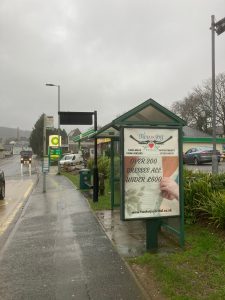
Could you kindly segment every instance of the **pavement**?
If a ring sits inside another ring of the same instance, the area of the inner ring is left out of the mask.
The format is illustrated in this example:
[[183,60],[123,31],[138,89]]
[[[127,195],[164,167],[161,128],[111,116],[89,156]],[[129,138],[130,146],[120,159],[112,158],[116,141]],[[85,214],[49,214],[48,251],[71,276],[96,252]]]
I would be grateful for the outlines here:
[[41,176],[35,188],[31,194],[17,223],[0,254],[0,263],[1,267],[0,278],[0,299],[7,300],[66,299],[90,300],[112,299],[116,300],[129,299],[147,299],[146,295],[130,270],[124,259],[125,256],[135,255],[145,251],[143,228],[143,223],[133,223],[128,226],[123,224],[119,219],[119,212],[101,212],[96,215],[92,212],[86,199],[78,189],[77,191],[68,179],[53,172],[46,175],[46,192],[43,194],[43,177]]

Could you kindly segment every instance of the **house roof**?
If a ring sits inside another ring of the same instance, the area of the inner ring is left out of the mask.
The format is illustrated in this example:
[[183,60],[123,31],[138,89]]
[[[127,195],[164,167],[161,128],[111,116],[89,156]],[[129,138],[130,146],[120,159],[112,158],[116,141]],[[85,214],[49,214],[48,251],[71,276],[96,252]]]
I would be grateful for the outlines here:
[[183,136],[186,137],[201,138],[211,138],[212,136],[199,130],[192,128],[188,126],[184,126],[183,129]]

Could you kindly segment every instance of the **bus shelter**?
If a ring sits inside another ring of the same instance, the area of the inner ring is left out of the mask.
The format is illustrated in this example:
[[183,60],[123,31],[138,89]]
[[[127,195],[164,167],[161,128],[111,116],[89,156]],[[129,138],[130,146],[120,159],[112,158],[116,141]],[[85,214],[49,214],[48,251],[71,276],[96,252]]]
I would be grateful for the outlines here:
[[[120,206],[121,215],[121,219],[125,221],[140,220],[146,220],[146,249],[154,249],[158,247],[158,231],[163,227],[177,236],[181,246],[184,246],[184,214],[183,191],[182,132],[182,128],[186,122],[151,98],[115,119],[92,135],[93,138],[111,138],[111,207]],[[172,183],[173,189],[176,193],[170,195],[167,186]]]

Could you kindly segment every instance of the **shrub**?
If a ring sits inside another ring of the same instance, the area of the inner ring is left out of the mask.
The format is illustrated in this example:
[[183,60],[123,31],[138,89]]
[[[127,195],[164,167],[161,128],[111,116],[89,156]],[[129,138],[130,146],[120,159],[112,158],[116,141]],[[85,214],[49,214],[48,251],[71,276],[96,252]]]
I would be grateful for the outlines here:
[[104,174],[104,178],[108,178],[110,174],[110,159],[106,156],[100,156],[102,157],[98,158],[98,169],[99,173],[100,173]]
[[194,223],[200,220],[207,219],[208,223],[212,224],[218,227],[225,227],[225,174],[217,174],[193,173],[195,172],[184,170],[184,214],[186,223]]
[[[109,177],[110,171],[110,160],[109,158],[105,156],[100,156],[102,157],[98,157],[98,172],[104,174],[104,177],[107,178]],[[94,159],[90,159],[87,161],[87,165],[88,169],[93,170],[94,164]]]
[[87,162],[87,168],[91,170],[93,169],[94,163],[94,159],[90,158],[89,158]]
[[224,228],[225,228],[225,192],[221,193],[222,192],[213,192],[209,198],[207,198],[205,202],[203,201],[198,205],[197,209],[201,212],[205,214],[208,219],[210,224],[212,224],[217,227]]
[[194,173],[190,171],[185,170],[184,175],[184,214],[186,223],[196,223],[198,217],[200,212],[196,210],[200,202],[204,199],[210,196],[212,192],[211,185],[208,175],[202,175],[202,173]]

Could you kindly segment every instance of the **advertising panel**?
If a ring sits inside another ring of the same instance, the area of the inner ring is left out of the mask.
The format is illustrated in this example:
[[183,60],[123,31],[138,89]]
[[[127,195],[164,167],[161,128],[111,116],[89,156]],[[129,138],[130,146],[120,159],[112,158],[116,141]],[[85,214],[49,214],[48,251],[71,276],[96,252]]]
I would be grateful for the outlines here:
[[49,147],[49,156],[50,162],[54,162],[59,160],[62,155],[62,150],[61,148]]
[[179,163],[178,128],[138,128],[124,128],[123,134],[124,138],[123,169],[123,184],[124,188],[123,203],[123,219],[133,219],[180,216],[179,191]]

